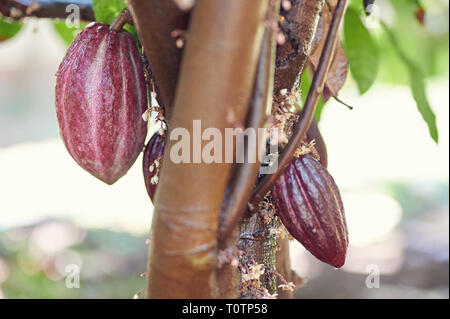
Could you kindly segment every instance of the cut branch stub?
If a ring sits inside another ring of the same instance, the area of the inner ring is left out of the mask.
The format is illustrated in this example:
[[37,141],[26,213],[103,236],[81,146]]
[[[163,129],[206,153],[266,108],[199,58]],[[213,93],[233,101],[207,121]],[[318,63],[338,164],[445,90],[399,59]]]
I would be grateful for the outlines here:
[[126,8],[121,11],[121,12],[113,22],[110,27],[112,31],[120,32],[125,24],[135,25],[134,24],[131,14],[127,8]]
[[343,205],[339,191],[331,175],[310,155],[306,154],[292,160],[285,172],[276,182],[272,192],[272,196],[274,200],[278,215],[293,237],[297,240],[318,259],[335,267],[340,268],[344,264],[348,242],[348,234]]

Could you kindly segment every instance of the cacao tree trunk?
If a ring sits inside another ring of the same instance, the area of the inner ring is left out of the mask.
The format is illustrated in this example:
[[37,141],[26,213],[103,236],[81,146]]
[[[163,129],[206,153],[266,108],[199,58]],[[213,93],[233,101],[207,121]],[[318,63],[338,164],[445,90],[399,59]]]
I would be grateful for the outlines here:
[[[198,0],[194,9],[192,15],[170,122],[169,135],[176,128],[186,128],[192,137],[194,133],[193,120],[200,120],[202,128],[218,128],[224,137],[224,128],[237,126],[244,122],[252,89],[258,56],[264,28],[264,21],[269,2],[256,0],[243,1],[239,0],[216,1]],[[221,205],[232,164],[226,163],[174,163],[169,155],[175,141],[168,140],[166,155],[163,160],[159,184],[155,196],[155,207],[150,241],[149,254],[147,296],[151,298],[220,298],[215,272],[217,260],[217,229]],[[139,11],[137,6],[133,12]]]
[[286,40],[284,44],[278,47],[277,54],[275,79],[274,88],[274,93],[278,94],[281,89],[299,89],[300,77],[307,59],[315,33],[318,21],[324,4],[324,0],[291,0],[292,6],[289,11],[283,11],[284,22],[282,24],[282,29],[286,36]]
[[189,18],[189,14],[178,9],[174,1],[170,0],[163,1],[159,0],[128,0],[130,10],[142,44],[154,76],[157,80],[157,99],[160,105],[165,107],[167,117],[169,116],[170,110],[174,100],[176,87],[181,63],[182,50],[176,46],[175,41],[171,34],[175,30],[186,30],[188,25]]

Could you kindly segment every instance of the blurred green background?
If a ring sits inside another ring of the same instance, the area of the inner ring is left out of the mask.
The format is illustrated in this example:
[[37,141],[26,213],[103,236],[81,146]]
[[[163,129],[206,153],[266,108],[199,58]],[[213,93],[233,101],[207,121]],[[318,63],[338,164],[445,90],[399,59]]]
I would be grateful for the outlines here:
[[[360,95],[360,86],[349,76],[339,98],[355,107],[352,112],[332,99],[324,106],[319,125],[328,147],[330,170],[342,191],[350,233],[350,246],[346,265],[339,271],[317,261],[297,243],[291,242],[292,267],[307,283],[295,292],[297,298],[449,298],[449,189],[448,174],[449,152],[448,0],[434,0],[420,1],[425,9],[424,26],[414,16],[418,1],[401,0],[377,2],[380,15],[396,36],[400,48],[424,75],[423,80],[427,86],[426,95],[435,114],[440,137],[437,145],[431,138],[408,87],[410,80],[407,66],[392,47],[392,43],[374,17],[365,20],[378,50],[379,66],[375,83],[366,94]],[[145,190],[139,159],[127,175],[111,187],[97,180],[77,166],[65,149],[59,136],[54,107],[55,73],[66,49],[68,33],[60,23],[56,28],[50,20],[29,18],[12,39],[0,43],[0,298],[131,298],[144,287],[147,251],[146,240],[151,223],[152,207]],[[80,288],[67,288],[66,283],[72,264],[80,268]],[[370,276],[379,272],[379,288],[369,288],[366,283]],[[65,33],[66,42],[58,35]]]

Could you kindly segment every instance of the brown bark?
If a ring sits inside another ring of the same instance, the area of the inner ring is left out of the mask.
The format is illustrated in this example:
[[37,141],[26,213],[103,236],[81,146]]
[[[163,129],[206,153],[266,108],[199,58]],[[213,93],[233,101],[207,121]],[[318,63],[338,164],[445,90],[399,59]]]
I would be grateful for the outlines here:
[[[289,243],[289,239],[287,237],[282,239],[278,238],[278,247],[276,255],[276,269],[284,279],[288,282],[293,282],[294,280],[292,273],[290,259]],[[292,291],[286,291],[282,289],[278,288],[278,299],[289,299],[293,298],[294,294]],[[284,283],[280,281],[282,280],[277,279],[277,286]]]
[[[293,0],[291,10],[282,12],[284,19],[282,27],[287,39],[285,45],[279,45],[277,49],[274,94],[279,94],[280,89],[296,90],[296,83],[301,75],[313,40],[318,20],[324,1],[322,0]],[[268,289],[271,293],[275,293],[277,289],[273,285],[277,281],[275,277],[267,274],[267,271],[274,270],[278,271],[288,283],[293,280],[290,265],[289,245],[288,240],[279,240],[278,250],[275,257],[275,244],[277,239],[268,234],[268,229],[274,225],[265,225],[258,214],[251,217],[247,217],[242,220],[239,246],[241,250],[245,251],[246,256],[253,256],[255,262],[264,264],[266,270],[266,274],[263,279],[264,287]],[[279,298],[293,298],[293,293],[279,289],[277,291]],[[250,230],[254,233],[250,236],[257,236],[257,239],[246,239]],[[249,261],[244,258],[244,263]],[[266,249],[271,246],[273,249]]]
[[[236,230],[242,216],[246,210],[251,194],[256,182],[260,165],[260,156],[264,154],[266,141],[265,139],[260,140],[258,135],[257,148],[245,141],[245,146],[244,163],[236,165],[235,170],[228,186],[230,190],[230,194],[226,198],[226,204],[221,213],[221,219],[218,237],[220,249],[230,246],[229,238],[233,231]],[[276,41],[275,34],[275,30],[271,27],[271,23],[266,23],[269,24],[265,31],[257,68],[247,120],[246,128],[253,128],[256,133],[259,128],[264,128],[271,109],[272,99]],[[279,1],[275,1],[271,5],[266,22],[276,22],[278,18],[279,5]],[[256,161],[254,162],[249,161],[250,155],[255,155]]]
[[[238,225],[243,215],[247,208],[247,204],[255,185],[260,165],[260,153],[265,151],[265,139],[260,140],[258,135],[257,148],[245,141],[245,162],[235,166],[232,176],[227,186],[229,190],[224,200],[224,204],[220,215],[218,235],[218,245],[219,249],[226,251],[230,250],[236,254],[236,246],[238,242]],[[273,82],[276,42],[275,35],[275,31],[270,22],[276,22],[278,17],[279,5],[279,1],[271,1],[270,7],[266,21],[267,26],[265,31],[257,68],[249,110],[246,127],[254,129],[257,133],[257,128],[263,128],[269,115],[272,102]],[[218,284],[221,297],[235,298],[238,297],[240,283],[238,275],[235,267],[229,263],[219,268],[217,274]],[[249,161],[251,152],[255,153],[256,161]]]
[[344,16],[347,0],[339,0],[334,12],[334,14],[317,70],[313,78],[300,118],[293,131],[291,138],[278,159],[278,168],[274,174],[264,176],[254,191],[251,204],[255,207],[265,196],[271,189],[273,184],[284,171],[294,156],[295,152],[302,141],[305,137],[308,130],[313,119],[314,112],[319,96],[323,91],[329,68],[331,64],[334,51],[338,38],[338,32]]
[[30,2],[26,2],[14,0],[0,0],[0,12],[5,16],[18,20],[27,17],[52,18],[65,18],[70,14],[66,12],[67,5],[74,4],[78,6],[80,10],[80,19],[86,21],[94,21],[94,13],[91,5],[87,5],[78,1],[74,0],[69,3],[55,0],[56,1],[41,1],[37,0]]
[[166,108],[167,118],[173,104],[181,62],[182,53],[182,49],[176,47],[176,40],[171,36],[171,32],[175,30],[187,30],[189,19],[189,14],[180,10],[172,0],[128,0],[130,10],[132,14],[135,25],[138,31],[140,40],[144,48],[144,51],[149,60],[149,64],[156,79],[158,98],[158,102]]
[[[267,2],[256,0],[233,0],[221,1],[197,0],[193,13],[181,69],[169,134],[175,128],[186,128],[193,136],[193,120],[201,120],[202,128],[214,127],[219,129],[224,137],[224,129],[244,122],[253,85],[258,55],[260,49],[267,9]],[[164,156],[159,184],[155,197],[155,207],[149,251],[147,296],[151,298],[209,298],[220,297],[217,287],[215,272],[217,257],[216,239],[219,215],[226,184],[228,180],[232,164],[224,163],[185,163],[175,164],[168,155]],[[143,1],[134,0],[130,2],[136,6],[138,2],[149,10],[155,10],[146,6]],[[169,140],[166,149],[167,155],[176,141]],[[134,9],[137,18],[142,7],[137,5]],[[158,75],[155,71],[156,80],[161,84]]]
[[[286,89],[296,91],[299,87],[301,75],[309,54],[314,37],[320,13],[324,4],[324,0],[292,0],[292,8],[288,11],[280,11],[284,19],[282,23],[281,28],[286,37],[286,41],[283,45],[279,45],[277,49],[276,64],[276,69],[274,83],[274,95],[279,94],[281,89]],[[278,239],[279,246],[276,255],[276,269],[284,278],[288,282],[292,282],[291,270],[290,266],[289,241],[286,239]],[[278,297],[282,299],[293,298],[293,293],[289,291],[284,291],[278,288]]]

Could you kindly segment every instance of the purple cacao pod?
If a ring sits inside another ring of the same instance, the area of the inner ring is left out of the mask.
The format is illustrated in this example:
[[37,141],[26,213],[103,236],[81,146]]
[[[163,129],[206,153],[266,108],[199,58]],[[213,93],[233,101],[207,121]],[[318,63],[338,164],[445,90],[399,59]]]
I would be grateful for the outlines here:
[[332,177],[325,168],[310,155],[306,154],[292,160],[281,177],[275,183],[272,193],[277,213],[284,225],[293,237],[299,241],[302,245],[318,259],[339,269],[344,264],[348,242],[348,234],[343,205],[339,191]]
[[148,194],[153,202],[156,189],[158,184],[159,174],[160,169],[165,146],[165,138],[161,134],[155,133],[150,140],[147,145],[144,151],[143,162],[143,172],[145,184]]
[[65,145],[71,155],[80,166],[96,177],[108,184],[112,184],[125,175],[143,149],[147,132],[147,124],[141,117],[147,108],[147,94],[142,61],[135,41],[131,34],[124,31],[120,32],[111,31],[107,24],[91,23],[73,41],[57,72],[56,91],[56,109],[60,132]]

